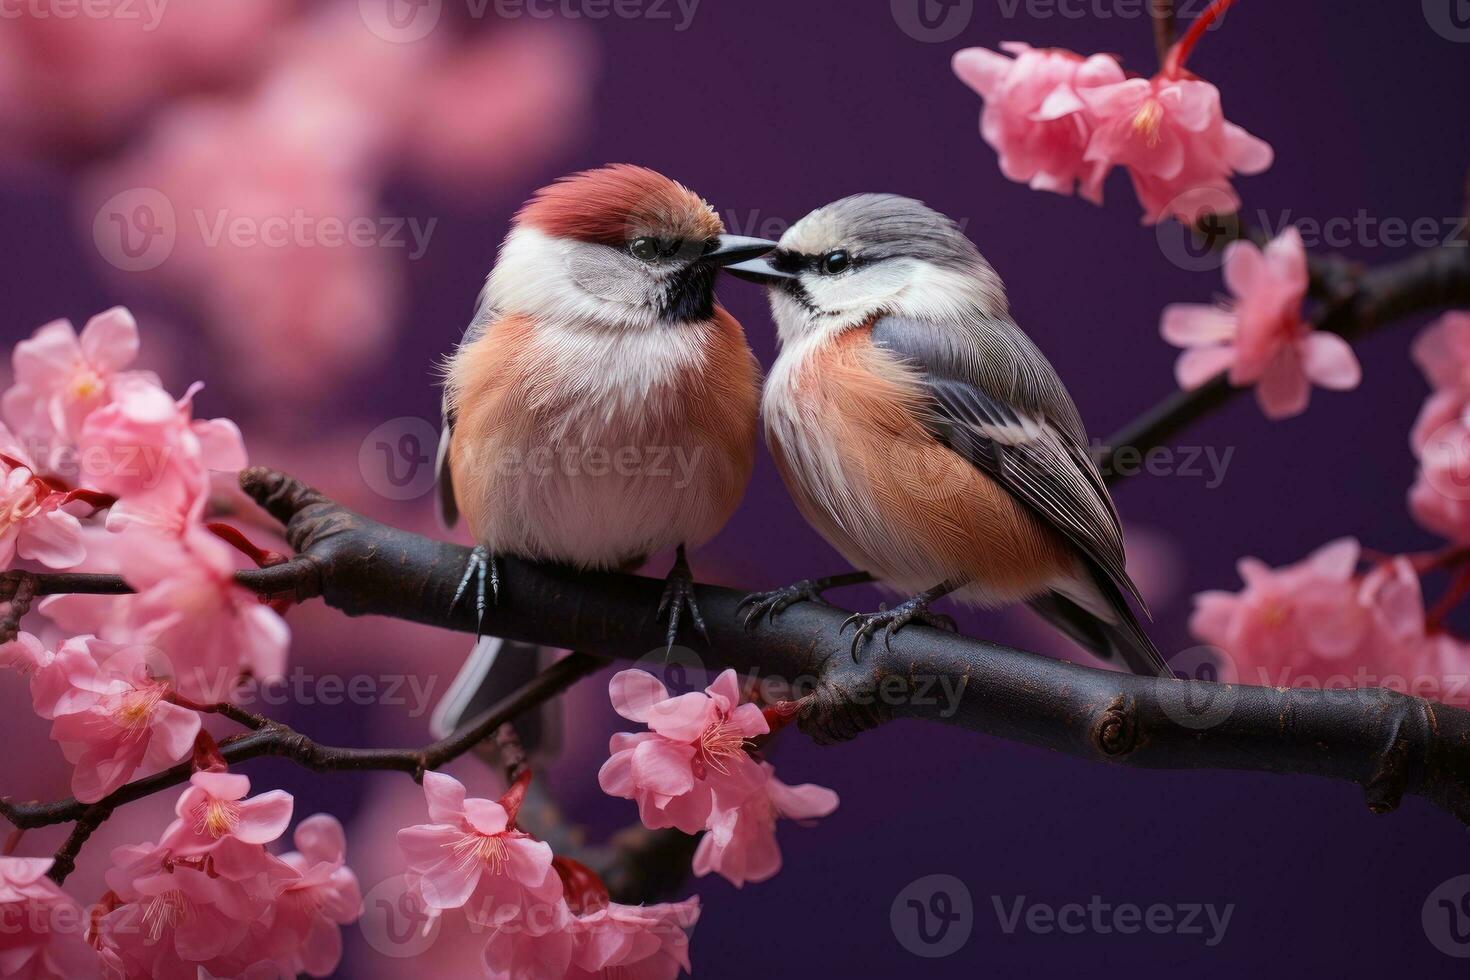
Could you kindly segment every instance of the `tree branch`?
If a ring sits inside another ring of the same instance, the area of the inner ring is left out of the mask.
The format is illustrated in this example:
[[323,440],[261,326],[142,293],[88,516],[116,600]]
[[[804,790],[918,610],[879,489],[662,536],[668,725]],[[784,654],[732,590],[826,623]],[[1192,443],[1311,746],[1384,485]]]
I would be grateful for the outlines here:
[[[284,725],[244,713],[220,712],[255,730],[220,742],[221,756],[230,764],[264,756],[283,757],[313,771],[382,770],[407,772],[420,782],[424,773],[441,767],[497,732],[503,724],[565,690],[582,677],[603,667],[603,660],[575,653],[547,668],[501,702],[485,711],[455,734],[418,749],[368,749],[325,746]],[[45,803],[15,803],[7,798],[0,799],[0,814],[21,830],[74,821],[74,830],[57,854],[49,875],[60,884],[74,868],[75,858],[90,835],[117,807],[187,782],[193,772],[192,762],[184,762],[158,773],[128,783],[91,805],[71,798]]]
[[[799,725],[820,742],[842,741],[895,717],[938,721],[1099,761],[1153,768],[1221,768],[1330,776],[1360,783],[1372,810],[1392,811],[1407,792],[1422,796],[1470,824],[1470,712],[1379,689],[1344,691],[1295,690],[1144,678],[1085,667],[913,625],[886,646],[869,644],[859,664],[848,658],[838,635],[845,612],[814,602],[793,607],[752,634],[743,629],[737,591],[699,587],[711,641],[700,657],[710,671],[728,668],[783,684],[783,696],[802,696]],[[415,751],[324,747],[286,726],[255,716],[222,712],[254,730],[219,744],[228,763],[273,754],[314,770],[386,769],[408,772],[417,778],[499,732],[506,746],[514,734],[501,727],[613,658],[637,659],[665,649],[656,613],[663,583],[635,576],[582,572],[502,558],[506,571],[487,631],[510,639],[583,651],[557,663],[455,735]],[[265,597],[318,598],[350,615],[378,614],[474,633],[480,624],[469,605],[451,606],[469,550],[384,526],[344,508],[285,474],[255,467],[240,476],[244,489],[283,525],[297,556],[279,565],[236,573],[239,583]],[[1470,304],[1470,249],[1446,246],[1365,272],[1337,258],[1313,266],[1314,294],[1325,299],[1316,325],[1351,338],[1398,317],[1441,306]],[[0,803],[0,812],[20,828],[75,821],[50,875],[64,881],[87,838],[118,806],[187,781],[190,763],[127,784],[99,802]],[[1219,378],[1197,390],[1173,394],[1116,435],[1104,463],[1123,445],[1144,449],[1161,444],[1238,392]],[[11,636],[34,597],[61,593],[124,594],[132,590],[116,575],[11,572],[0,575],[0,600],[10,604],[0,624],[0,640]],[[692,840],[664,836],[625,841],[620,851],[684,854]]]

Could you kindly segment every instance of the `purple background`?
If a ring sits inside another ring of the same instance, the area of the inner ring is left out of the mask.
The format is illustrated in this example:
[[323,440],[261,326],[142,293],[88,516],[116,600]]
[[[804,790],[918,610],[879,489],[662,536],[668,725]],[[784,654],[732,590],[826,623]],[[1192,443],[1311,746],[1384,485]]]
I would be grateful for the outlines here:
[[[692,944],[699,977],[1038,975],[1174,967],[1208,978],[1255,973],[1448,975],[1457,964],[1430,946],[1419,919],[1424,898],[1443,880],[1470,870],[1465,828],[1415,798],[1390,817],[1370,815],[1353,784],[1252,774],[1118,771],[937,726],[897,723],[830,750],[788,736],[775,757],[787,781],[815,780],[839,790],[844,805],[817,829],[783,828],[784,873],[738,893],[720,880],[697,883],[707,909]],[[1007,4],[983,1],[955,41],[925,44],[906,35],[883,0],[704,2],[686,33],[676,20],[606,20],[594,24],[603,54],[591,125],[577,149],[492,203],[456,211],[406,185],[390,192],[389,211],[440,217],[428,257],[408,269],[412,292],[394,364],[339,407],[341,423],[359,434],[396,415],[436,415],[431,363],[456,340],[511,213],[530,190],[562,172],[618,160],[650,164],[698,189],[742,234],[778,230],[819,204],[860,190],[909,193],[958,218],[1007,282],[1015,312],[1067,381],[1094,435],[1105,435],[1172,389],[1173,351],[1157,337],[1158,311],[1169,301],[1206,301],[1222,288],[1217,271],[1187,272],[1168,262],[1121,175],[1113,177],[1103,209],[1005,182],[976,130],[980,101],[949,73],[949,55],[959,47],[1012,40],[1119,54],[1134,71],[1154,70],[1150,25],[1125,2],[1115,17],[1003,17]],[[1418,4],[1285,4],[1246,0],[1204,41],[1191,66],[1221,87],[1228,117],[1272,143],[1278,160],[1266,174],[1237,183],[1251,215],[1262,209],[1273,228],[1300,217],[1448,218],[1461,212],[1470,138],[1461,109],[1470,46],[1448,42],[1429,28]],[[1186,434],[1183,443],[1236,450],[1223,486],[1184,477],[1139,477],[1117,493],[1124,520],[1172,540],[1184,562],[1170,597],[1158,604],[1155,634],[1166,654],[1192,645],[1185,627],[1191,592],[1239,584],[1232,563],[1244,553],[1281,565],[1342,534],[1390,552],[1434,546],[1403,507],[1413,470],[1406,434],[1426,390],[1406,351],[1418,323],[1396,323],[1358,345],[1366,380],[1349,396],[1318,393],[1304,418],[1269,424],[1246,396]],[[0,189],[6,343],[56,315],[80,320],[117,300],[72,221],[66,181],[35,176]],[[766,457],[733,523],[694,560],[705,577],[761,587],[841,568],[840,559],[801,522]],[[1209,949],[1201,936],[1004,933],[992,901],[1087,902],[1095,894],[1110,903],[1233,903],[1225,940]],[[889,929],[889,906],[910,881],[937,872],[961,878],[974,902],[974,931],[962,950],[944,959],[916,959]],[[251,770],[296,792],[301,815],[323,807],[348,816],[362,803],[361,783],[265,764]],[[554,774],[574,815],[611,826],[631,819],[631,806],[598,798],[587,765]],[[769,366],[774,336],[759,293],[733,281],[720,289]],[[328,740],[365,740],[365,723],[341,712],[291,716]],[[965,629],[1035,646],[1040,634],[1017,619],[969,615]],[[1369,262],[1395,261],[1410,251],[1361,242],[1345,252]],[[837,601],[871,608],[878,596],[857,589]],[[612,725],[599,719],[587,740],[598,744]]]

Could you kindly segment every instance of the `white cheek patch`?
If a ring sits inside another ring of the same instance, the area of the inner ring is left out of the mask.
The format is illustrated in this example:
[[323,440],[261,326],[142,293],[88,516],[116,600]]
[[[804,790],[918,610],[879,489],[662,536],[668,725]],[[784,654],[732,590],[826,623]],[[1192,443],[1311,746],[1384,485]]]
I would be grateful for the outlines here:
[[566,260],[568,272],[573,282],[588,294],[613,303],[632,306],[650,304],[657,294],[658,287],[648,267],[632,256],[601,246],[579,246],[571,251]]
[[864,319],[870,314],[886,307],[913,279],[915,263],[907,259],[892,259],[859,268],[840,276],[803,275],[802,282],[813,305],[827,314],[851,321]]

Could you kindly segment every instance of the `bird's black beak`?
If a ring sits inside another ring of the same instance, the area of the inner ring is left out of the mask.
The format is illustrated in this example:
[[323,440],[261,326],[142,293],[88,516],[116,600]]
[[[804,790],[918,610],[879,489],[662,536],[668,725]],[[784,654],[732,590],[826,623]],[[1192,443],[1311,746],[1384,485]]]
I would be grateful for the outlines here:
[[779,243],[769,240],[730,235],[721,235],[717,240],[716,247],[702,256],[701,261],[713,266],[726,267],[766,254],[776,248]]
[[798,278],[795,274],[786,272],[776,268],[767,258],[755,258],[750,260],[727,266],[726,271],[738,278],[761,284],[772,285],[780,284]]

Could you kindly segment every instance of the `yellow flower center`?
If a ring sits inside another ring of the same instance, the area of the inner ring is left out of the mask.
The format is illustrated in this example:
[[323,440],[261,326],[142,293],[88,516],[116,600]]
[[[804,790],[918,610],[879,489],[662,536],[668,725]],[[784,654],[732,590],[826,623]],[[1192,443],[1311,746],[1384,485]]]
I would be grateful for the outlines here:
[[151,717],[156,707],[163,697],[164,691],[163,685],[151,685],[148,687],[128,692],[122,695],[113,713],[114,720],[123,728],[136,728],[146,724]]
[[73,396],[79,400],[88,399],[102,392],[104,388],[104,383],[98,374],[90,370],[84,370],[73,378],[71,388]]
[[233,832],[238,827],[240,806],[237,801],[222,800],[211,797],[208,802],[199,807],[195,827],[197,832],[207,834],[216,839]]
[[1157,146],[1161,140],[1160,127],[1164,113],[1162,106],[1157,100],[1149,99],[1140,108],[1132,120],[1132,128],[1134,133],[1144,137],[1150,148]]
[[477,863],[484,863],[492,874],[503,874],[507,859],[506,846],[502,834],[487,835],[476,833],[466,835],[452,845],[452,849],[460,858],[460,867],[465,867]]
[[721,718],[707,726],[696,744],[698,759],[704,766],[728,776],[727,761],[743,751],[748,741],[728,720]]

